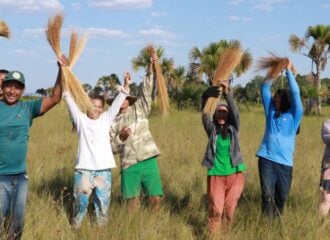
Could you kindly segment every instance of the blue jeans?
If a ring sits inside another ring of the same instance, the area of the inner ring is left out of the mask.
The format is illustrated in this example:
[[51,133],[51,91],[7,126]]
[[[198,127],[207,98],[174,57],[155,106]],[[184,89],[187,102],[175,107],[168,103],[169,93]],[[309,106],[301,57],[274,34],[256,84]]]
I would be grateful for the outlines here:
[[2,230],[4,226],[8,239],[20,239],[23,231],[24,225],[24,216],[27,196],[28,186],[28,180],[26,173],[10,175],[0,175],[0,237],[3,233]]
[[86,170],[76,169],[74,176],[74,196],[75,200],[74,205],[74,216],[73,223],[75,228],[79,228],[87,212],[89,200],[89,196],[93,193],[93,201],[97,224],[102,225],[106,224],[108,220],[108,211],[110,203],[111,188],[112,180],[111,169],[101,170]]
[[271,217],[280,215],[283,211],[288,195],[290,191],[292,179],[292,167],[280,164],[273,162],[259,156],[259,164],[258,162],[260,182],[262,195],[262,212],[267,216]]

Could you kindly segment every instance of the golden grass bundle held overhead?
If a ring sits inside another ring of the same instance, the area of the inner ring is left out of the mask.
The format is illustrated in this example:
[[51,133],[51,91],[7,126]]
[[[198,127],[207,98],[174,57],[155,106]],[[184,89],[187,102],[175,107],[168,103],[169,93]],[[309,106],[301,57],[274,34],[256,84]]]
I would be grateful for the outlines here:
[[[228,81],[228,79],[233,72],[236,67],[238,66],[241,61],[243,54],[239,45],[235,45],[225,49],[219,56],[217,67],[215,71],[212,83],[213,86],[219,86],[219,81],[223,80]],[[222,88],[220,88],[220,94],[219,98],[213,98],[215,97],[208,98],[207,102],[203,110],[204,113],[209,115],[213,115],[222,93]]]
[[[265,80],[267,80],[276,79],[284,69],[288,66],[289,60],[287,57],[280,57],[274,54],[275,53],[270,53],[270,56],[268,57],[262,57],[258,62],[257,67],[257,71],[261,71],[266,70],[267,72],[267,74]],[[296,74],[296,70],[293,65],[293,67],[292,70],[294,74]]]
[[[78,106],[82,112],[87,112],[92,109],[92,105],[90,100],[87,94],[84,90],[80,82],[76,77],[72,71],[72,68],[81,54],[87,41],[85,36],[79,39],[76,32],[72,32],[71,37],[69,55],[68,59],[70,63],[68,67],[62,67],[63,79],[63,86],[64,90],[69,91]],[[60,13],[51,18],[48,22],[46,33],[47,39],[55,53],[55,55],[59,58],[62,54],[60,43],[60,35],[64,17]]]
[[6,22],[2,20],[0,20],[0,36],[7,38],[10,38],[11,32],[10,34],[10,30]]
[[[154,65],[156,73],[157,84],[158,98],[160,105],[160,110],[162,115],[167,115],[169,112],[169,98],[166,85],[165,80],[162,73],[162,70],[157,60],[155,63],[154,61]],[[153,46],[151,45],[150,45],[146,47],[146,48],[151,58],[155,53],[155,50]]]

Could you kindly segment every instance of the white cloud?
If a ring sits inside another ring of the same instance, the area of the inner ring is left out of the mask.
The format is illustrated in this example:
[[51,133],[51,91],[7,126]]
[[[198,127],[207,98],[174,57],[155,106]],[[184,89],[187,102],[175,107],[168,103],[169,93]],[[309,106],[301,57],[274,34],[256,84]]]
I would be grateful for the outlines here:
[[102,8],[117,9],[132,9],[143,8],[147,8],[152,6],[153,0],[94,0],[96,1],[91,1],[88,3],[90,7]]
[[167,15],[167,13],[163,11],[164,12],[151,12],[151,17],[162,17]]
[[79,10],[82,8],[82,7],[80,3],[73,3],[70,5],[74,8],[72,9]]
[[228,19],[234,21],[240,21],[240,18],[237,16],[229,16]]
[[17,49],[19,50],[12,51],[11,54],[16,55],[20,55],[26,57],[40,57],[35,51],[31,50],[25,50]]
[[253,4],[253,9],[264,11],[272,11],[274,9],[274,5],[278,4],[282,4],[291,1],[289,0],[251,0],[252,6]]
[[87,33],[88,36],[95,37],[101,36],[102,37],[124,37],[128,36],[128,34],[123,32],[124,31],[114,29],[98,28],[91,27],[83,29],[81,28],[80,27],[79,32],[83,32]]
[[228,5],[238,5],[244,1],[242,0],[229,0],[228,3]]
[[173,38],[174,38],[174,34],[170,32],[163,30],[158,27],[153,27],[155,28],[151,28],[147,30],[140,30],[138,33],[145,36],[157,36],[163,38],[168,38],[166,39]]
[[30,12],[53,11],[59,11],[63,9],[63,5],[57,0],[0,0],[0,8],[14,10]]
[[[68,26],[70,27],[63,28],[61,32],[61,36],[65,38],[69,37],[72,31],[72,30],[77,31],[79,35],[87,34],[88,37],[117,37],[115,38],[121,37],[125,37],[129,35],[129,34],[122,32],[124,31],[114,29],[98,28],[93,27],[85,28],[78,27],[74,26]],[[41,28],[37,28],[35,29],[27,29],[23,30],[23,34],[27,36],[28,37],[41,37],[46,36],[45,31],[46,29]]]
[[25,29],[23,30],[23,34],[24,34],[30,37],[37,37],[46,36],[45,33],[45,29],[41,28],[36,28],[38,29]]
[[250,21],[253,19],[250,17],[243,17],[233,16],[229,16],[228,19],[233,21],[237,21],[246,22]]
[[252,18],[250,17],[246,17],[242,18],[242,21],[249,22],[247,21],[252,21]]
[[323,7],[321,8],[330,8],[330,4],[325,4],[321,6]]
[[141,40],[131,40],[133,41],[128,41],[123,44],[127,45],[146,45],[146,42]]

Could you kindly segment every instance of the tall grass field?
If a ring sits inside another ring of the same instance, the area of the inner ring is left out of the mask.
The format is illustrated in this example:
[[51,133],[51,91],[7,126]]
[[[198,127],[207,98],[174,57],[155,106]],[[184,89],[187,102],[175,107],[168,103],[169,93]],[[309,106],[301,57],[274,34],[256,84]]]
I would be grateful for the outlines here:
[[[207,239],[207,214],[206,185],[207,171],[201,164],[207,142],[207,138],[202,126],[200,113],[195,111],[172,111],[169,117],[165,118],[154,116],[150,118],[151,132],[162,153],[158,158],[164,192],[161,209],[157,214],[153,214],[142,199],[141,208],[133,214],[128,214],[126,206],[120,195],[120,165],[117,157],[117,168],[113,169],[113,180],[109,223],[103,227],[95,226],[92,213],[85,217],[81,230],[73,230],[69,223],[72,207],[73,172],[77,147],[77,134],[73,132],[66,105],[62,102],[44,116],[34,120],[30,135],[28,158],[29,191],[23,239],[131,239],[155,239],[160,240],[171,239]],[[330,239],[330,216],[322,220],[317,213],[319,197],[319,184],[321,160],[324,148],[320,135],[320,131],[323,120],[330,115],[330,108],[323,108],[323,116],[303,117],[300,134],[297,136],[292,187],[283,217],[270,221],[264,218],[261,213],[261,198],[256,153],[263,136],[265,120],[262,106],[240,106],[241,118],[240,141],[244,159],[247,165],[245,189],[239,203],[232,228],[229,233],[220,235],[218,239]]]

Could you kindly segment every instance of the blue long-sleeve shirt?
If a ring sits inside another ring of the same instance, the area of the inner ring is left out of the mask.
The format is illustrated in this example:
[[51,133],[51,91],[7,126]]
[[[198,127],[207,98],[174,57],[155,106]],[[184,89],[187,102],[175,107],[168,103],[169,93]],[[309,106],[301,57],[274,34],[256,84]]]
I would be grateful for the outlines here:
[[272,81],[264,82],[261,86],[261,91],[263,104],[266,117],[266,127],[263,139],[260,147],[256,155],[277,163],[289,166],[293,166],[293,155],[295,147],[295,138],[303,113],[303,109],[300,97],[300,91],[292,72],[287,69],[286,74],[291,95],[291,106],[289,110],[283,113],[278,117],[275,116],[276,110],[272,100],[271,91],[271,87]]

